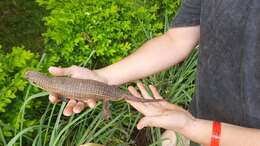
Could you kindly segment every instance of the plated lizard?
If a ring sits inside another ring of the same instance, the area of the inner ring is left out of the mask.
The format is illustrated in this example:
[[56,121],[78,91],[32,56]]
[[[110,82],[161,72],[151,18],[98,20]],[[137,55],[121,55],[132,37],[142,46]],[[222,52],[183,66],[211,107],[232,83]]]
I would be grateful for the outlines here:
[[89,79],[79,79],[67,77],[51,77],[47,76],[42,73],[35,71],[27,71],[25,75],[26,79],[33,85],[38,87],[49,92],[51,94],[57,95],[61,97],[65,97],[70,99],[74,99],[80,101],[84,101],[88,99],[101,100],[103,101],[103,105],[102,109],[105,119],[108,119],[110,117],[109,106],[109,101],[116,101],[124,99],[127,100],[139,102],[158,102],[163,100],[161,99],[145,99],[133,96],[124,91],[120,89],[116,86],[112,86],[101,82]]

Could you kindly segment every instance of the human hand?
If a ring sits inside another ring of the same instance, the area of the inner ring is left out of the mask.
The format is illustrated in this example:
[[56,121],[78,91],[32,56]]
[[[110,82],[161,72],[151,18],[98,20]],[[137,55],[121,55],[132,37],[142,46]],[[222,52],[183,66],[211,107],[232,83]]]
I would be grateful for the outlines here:
[[[68,76],[73,78],[84,79],[91,79],[107,83],[106,79],[105,79],[100,76],[95,72],[90,70],[89,69],[76,66],[72,66],[70,67],[64,68],[54,67],[50,67],[49,70],[50,73],[56,76]],[[94,108],[97,102],[91,99],[83,101],[77,101],[73,99],[70,99],[63,112],[63,113],[65,116],[69,116],[73,114],[74,113],[80,113],[87,105],[91,108]],[[50,102],[55,103],[57,103],[62,100],[56,95],[52,95],[50,94],[49,98]],[[69,98],[71,97],[66,97]]]
[[[146,103],[131,101],[126,101],[129,103],[136,109],[144,115],[144,117],[138,122],[137,127],[138,129],[142,129],[144,127],[158,127],[182,133],[188,128],[192,125],[195,120],[195,118],[188,112],[182,108],[166,101],[156,102],[146,102]],[[148,99],[162,99],[161,95],[160,95],[155,87],[151,85],[149,87],[153,95],[151,97],[145,89],[142,83],[137,83],[137,85],[141,93],[141,95],[134,87],[130,86],[128,89],[131,94],[137,97]]]

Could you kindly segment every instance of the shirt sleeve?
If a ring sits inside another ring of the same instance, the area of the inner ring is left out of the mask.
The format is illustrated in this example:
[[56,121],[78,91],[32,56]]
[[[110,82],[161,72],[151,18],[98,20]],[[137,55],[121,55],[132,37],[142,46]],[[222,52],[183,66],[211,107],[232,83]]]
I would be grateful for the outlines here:
[[171,27],[176,27],[193,26],[200,25],[200,20],[201,4],[201,0],[182,0],[182,4],[171,24]]

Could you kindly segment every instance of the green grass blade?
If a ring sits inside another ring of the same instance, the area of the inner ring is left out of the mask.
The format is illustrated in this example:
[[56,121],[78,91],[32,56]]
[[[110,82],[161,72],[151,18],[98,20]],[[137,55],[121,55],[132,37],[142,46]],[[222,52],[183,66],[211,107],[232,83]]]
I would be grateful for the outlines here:
[[8,146],[13,146],[15,143],[19,138],[19,137],[23,137],[21,136],[27,132],[32,131],[40,126],[37,126],[39,125],[35,126],[34,126],[26,128],[21,131],[11,139],[7,145]]
[[47,142],[47,138],[49,130],[51,126],[49,125],[51,125],[51,121],[53,117],[55,108],[56,106],[56,104],[54,104],[52,108],[51,114],[50,114],[47,126],[46,132],[44,138],[43,146],[45,146]]
[[6,141],[4,135],[2,131],[2,128],[0,126],[0,138],[1,138],[4,145],[6,145]]
[[60,108],[56,121],[52,132],[49,145],[52,146],[53,146],[54,141],[56,136],[57,136],[59,125],[62,114],[66,104],[67,103],[63,102]]
[[66,125],[65,127],[61,129],[61,130],[56,137],[53,143],[53,145],[55,145],[59,142],[58,141],[62,135],[63,135],[66,130],[67,130],[78,121],[90,112],[92,110],[88,110],[86,111],[75,119],[73,120],[67,124]]

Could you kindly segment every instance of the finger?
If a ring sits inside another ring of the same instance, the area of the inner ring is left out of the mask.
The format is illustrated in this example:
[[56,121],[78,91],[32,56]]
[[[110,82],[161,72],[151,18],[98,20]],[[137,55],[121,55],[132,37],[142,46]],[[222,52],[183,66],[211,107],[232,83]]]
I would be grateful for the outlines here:
[[71,76],[69,75],[73,74],[74,70],[75,70],[75,66],[72,66],[67,68],[53,67],[49,67],[49,69],[48,69],[50,73],[56,76]]
[[162,116],[147,116],[143,118],[138,122],[137,127],[139,129],[141,129],[145,127],[157,127],[167,129],[171,127],[167,124],[170,122],[166,120],[169,120],[168,117]]
[[156,118],[152,117],[144,117],[138,122],[137,126],[137,130],[138,128],[139,130],[144,128],[145,127],[156,127],[157,124],[155,124],[156,120]]
[[157,99],[163,99],[156,88],[157,87],[152,86],[154,85],[149,85],[149,87],[152,93],[154,98]]
[[145,103],[133,101],[127,100],[125,101],[127,102],[132,106],[138,111],[142,113],[143,114],[145,114],[146,107]]
[[76,104],[76,100],[72,99],[68,102],[68,103],[63,112],[64,115],[67,116],[71,116],[73,113],[73,109]]
[[177,136],[175,132],[175,131],[170,130],[166,130],[162,135],[161,138],[163,141],[162,142],[162,146],[176,146],[177,144]]
[[79,113],[85,108],[85,104],[83,102],[79,102],[74,106],[73,111],[75,113]]
[[[132,101],[128,100],[126,100],[127,102],[137,110],[143,114],[145,113],[146,106],[145,103]],[[131,94],[137,97],[141,97],[141,96],[134,87],[130,86],[129,85],[128,89]]]
[[128,90],[133,96],[140,97],[141,99],[141,95],[133,86],[129,86],[128,89]]
[[87,103],[87,104],[90,108],[94,108],[96,105],[96,101],[92,99],[88,99],[83,101]]
[[61,101],[57,96],[53,95],[50,94],[49,97],[49,101],[55,104],[56,103],[60,102]]
[[141,92],[142,96],[146,99],[153,99],[148,93],[145,88],[143,84],[140,82],[138,82],[137,85]]

